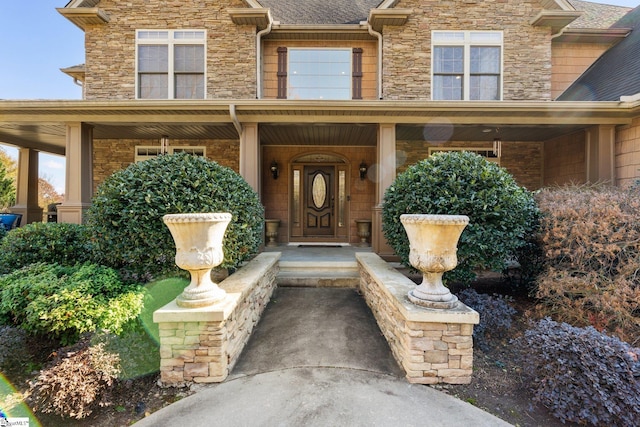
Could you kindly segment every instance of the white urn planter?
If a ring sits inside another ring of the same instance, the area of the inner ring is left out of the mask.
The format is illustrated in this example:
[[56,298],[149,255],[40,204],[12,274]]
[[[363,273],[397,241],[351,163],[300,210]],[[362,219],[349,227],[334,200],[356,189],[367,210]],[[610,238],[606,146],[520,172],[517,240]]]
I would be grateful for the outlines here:
[[232,218],[231,213],[193,213],[191,214],[170,214],[163,216],[163,220],[172,234],[176,247],[175,263],[180,268],[189,271],[192,281],[176,299],[177,306],[188,308],[193,308],[209,306],[221,301],[225,298],[226,292],[211,280],[211,270],[221,264],[224,258],[223,249],[223,238],[227,227]]
[[416,214],[403,214],[400,218],[409,239],[410,247],[409,260],[412,266],[419,270],[423,275],[423,282],[408,293],[409,300],[415,304],[426,307],[447,309],[455,307],[459,300],[443,285],[442,278],[443,273],[454,269],[457,264],[457,244],[463,230],[469,222],[469,217],[462,215],[438,215]]

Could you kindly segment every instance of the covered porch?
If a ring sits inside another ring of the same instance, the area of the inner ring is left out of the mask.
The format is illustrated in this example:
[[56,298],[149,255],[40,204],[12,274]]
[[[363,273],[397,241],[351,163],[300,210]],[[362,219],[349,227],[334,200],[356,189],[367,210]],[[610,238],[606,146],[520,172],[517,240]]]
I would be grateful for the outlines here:
[[[17,201],[12,211],[23,214],[23,224],[41,220],[42,208],[37,205],[37,176],[39,151],[66,156],[65,200],[58,208],[58,222],[81,223],[98,184],[112,172],[134,162],[136,144],[161,148],[161,138],[167,136],[169,144],[199,145],[199,141],[210,141],[207,158],[217,160],[222,150],[217,142],[226,140],[225,162],[240,173],[261,197],[268,217],[280,220],[280,244],[299,239],[295,223],[295,172],[304,173],[306,165],[330,166],[327,173],[344,174],[346,180],[343,222],[348,223],[342,234],[333,231],[331,237],[348,244],[358,243],[355,219],[370,219],[372,223],[370,241],[374,251],[380,255],[392,254],[381,233],[381,206],[384,194],[398,172],[435,151],[446,149],[473,149],[487,152],[509,170],[524,168],[516,173],[519,182],[531,189],[567,181],[616,182],[615,144],[616,126],[630,123],[638,107],[631,102],[543,102],[333,101],[231,100],[223,101],[0,101],[0,141],[20,148]],[[99,143],[102,150],[116,150],[117,145],[124,145],[128,158],[112,164],[101,159],[95,146]],[[494,153],[493,141],[500,140],[501,153]],[[339,204],[334,204],[331,211],[339,218]],[[272,169],[275,163],[278,176]]]

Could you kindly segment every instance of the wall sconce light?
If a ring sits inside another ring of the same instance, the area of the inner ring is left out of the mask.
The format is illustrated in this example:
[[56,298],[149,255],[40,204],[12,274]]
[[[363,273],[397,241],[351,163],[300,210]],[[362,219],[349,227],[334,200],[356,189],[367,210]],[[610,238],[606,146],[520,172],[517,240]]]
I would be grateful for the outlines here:
[[160,140],[160,154],[167,154],[168,152],[169,141],[169,137],[165,135],[163,135]]
[[273,179],[277,179],[279,175],[278,164],[275,160],[273,160],[270,166],[270,171],[273,177]]
[[359,166],[359,169],[360,179],[363,180],[365,179],[367,172],[367,166],[365,162],[363,160]]

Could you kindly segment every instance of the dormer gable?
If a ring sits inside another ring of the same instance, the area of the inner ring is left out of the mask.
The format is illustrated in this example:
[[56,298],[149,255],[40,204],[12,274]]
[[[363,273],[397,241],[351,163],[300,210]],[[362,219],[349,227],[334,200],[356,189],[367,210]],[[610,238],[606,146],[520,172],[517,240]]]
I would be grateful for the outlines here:
[[109,18],[105,12],[98,7],[100,0],[72,0],[63,8],[57,8],[56,10],[62,15],[84,31],[87,25],[104,24],[109,23]]

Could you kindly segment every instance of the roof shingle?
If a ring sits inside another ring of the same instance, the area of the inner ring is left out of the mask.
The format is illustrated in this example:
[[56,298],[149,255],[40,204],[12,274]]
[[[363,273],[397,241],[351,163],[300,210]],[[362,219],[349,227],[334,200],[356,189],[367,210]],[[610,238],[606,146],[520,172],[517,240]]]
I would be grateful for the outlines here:
[[258,0],[263,7],[270,8],[274,20],[284,24],[304,25],[327,24],[355,24],[367,20],[370,10],[377,7],[383,0]]
[[606,52],[561,95],[557,99],[561,101],[619,101],[621,96],[630,96],[640,93],[640,5],[614,24],[611,28],[632,28],[631,33],[625,38]]

